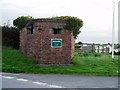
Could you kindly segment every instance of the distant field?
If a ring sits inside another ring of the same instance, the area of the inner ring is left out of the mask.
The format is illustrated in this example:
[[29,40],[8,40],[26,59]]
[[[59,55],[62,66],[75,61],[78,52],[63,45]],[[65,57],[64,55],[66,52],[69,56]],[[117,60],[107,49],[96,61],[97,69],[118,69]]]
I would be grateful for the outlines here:
[[118,74],[118,55],[117,57],[116,55],[114,60],[111,59],[111,55],[105,54],[89,53],[75,53],[75,55],[72,60],[72,66],[48,66],[40,67],[35,64],[37,64],[33,58],[24,55],[18,50],[12,49],[7,47],[3,47],[2,56],[2,70],[3,72],[20,73],[30,73],[47,74],[72,74],[89,75],[96,75],[117,76]]

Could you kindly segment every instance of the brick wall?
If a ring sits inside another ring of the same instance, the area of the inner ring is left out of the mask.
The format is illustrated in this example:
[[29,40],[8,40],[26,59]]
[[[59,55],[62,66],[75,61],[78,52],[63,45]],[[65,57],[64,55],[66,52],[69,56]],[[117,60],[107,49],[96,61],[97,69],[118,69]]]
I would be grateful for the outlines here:
[[[39,64],[70,64],[71,60],[72,55],[73,57],[74,49],[74,39],[72,33],[68,30],[63,30],[63,33],[61,34],[52,34],[52,28],[56,27],[60,28],[64,28],[63,27],[66,23],[66,21],[61,20],[45,19],[36,19],[29,23],[28,26],[31,23],[32,23],[33,27],[33,34],[27,34],[27,28],[25,28],[21,31],[20,32],[20,50],[25,54],[31,56],[35,58]],[[60,48],[52,48],[51,45],[51,39],[55,39],[54,38],[62,39],[62,47]]]

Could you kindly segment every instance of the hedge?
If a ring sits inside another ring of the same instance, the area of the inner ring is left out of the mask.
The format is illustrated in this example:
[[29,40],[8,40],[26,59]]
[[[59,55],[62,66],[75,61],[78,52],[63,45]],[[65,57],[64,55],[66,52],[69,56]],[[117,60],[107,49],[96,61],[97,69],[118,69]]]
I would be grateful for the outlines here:
[[7,46],[15,49],[19,49],[19,30],[17,28],[11,27],[4,27],[6,26],[2,27],[2,44],[3,46]]

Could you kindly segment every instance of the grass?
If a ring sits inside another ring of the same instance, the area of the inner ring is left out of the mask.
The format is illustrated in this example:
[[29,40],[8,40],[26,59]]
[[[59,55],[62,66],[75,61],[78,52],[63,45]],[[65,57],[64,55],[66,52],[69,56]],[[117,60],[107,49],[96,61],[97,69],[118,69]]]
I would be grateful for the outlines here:
[[105,54],[89,53],[75,53],[75,55],[72,60],[73,66],[48,66],[42,67],[35,65],[38,63],[32,58],[22,54],[19,50],[12,49],[7,47],[3,47],[2,56],[2,70],[3,72],[20,73],[27,73],[44,74],[73,74],[88,75],[92,75],[113,76],[117,76],[118,74],[118,58],[116,55],[114,60],[111,59],[111,55]]
[[72,61],[75,65],[80,66],[82,70],[85,70],[90,73],[94,73],[98,75],[100,74],[101,76],[101,74],[106,75],[118,75],[118,64],[119,66],[118,61],[118,56],[114,56],[116,57],[112,60],[111,55],[107,54],[92,53],[79,53],[75,54],[75,55]]

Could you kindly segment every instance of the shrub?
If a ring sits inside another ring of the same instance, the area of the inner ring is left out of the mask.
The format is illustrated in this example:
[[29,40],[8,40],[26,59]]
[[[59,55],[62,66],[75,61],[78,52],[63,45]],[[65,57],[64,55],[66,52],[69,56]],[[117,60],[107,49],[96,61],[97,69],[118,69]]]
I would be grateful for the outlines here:
[[12,27],[8,28],[10,27],[2,27],[2,43],[5,47],[6,46],[16,49],[19,49],[19,30],[16,28]]

